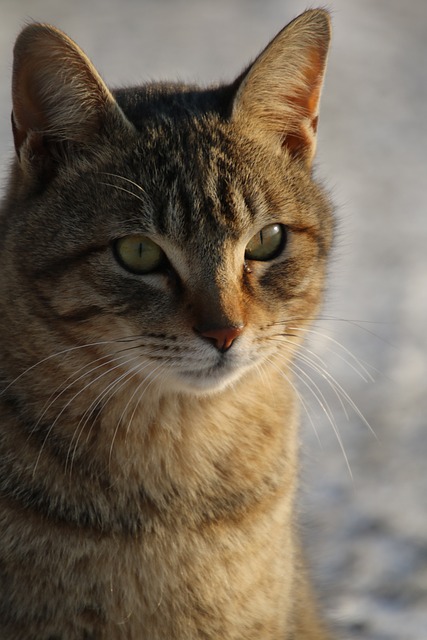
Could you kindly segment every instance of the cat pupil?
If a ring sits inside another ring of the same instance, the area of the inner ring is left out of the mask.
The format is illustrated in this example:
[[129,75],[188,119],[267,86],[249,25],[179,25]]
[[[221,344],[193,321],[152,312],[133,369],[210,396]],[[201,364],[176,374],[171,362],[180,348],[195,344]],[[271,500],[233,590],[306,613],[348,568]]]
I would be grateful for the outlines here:
[[[142,275],[154,272],[165,266],[167,259],[161,248],[154,242],[148,238],[139,234],[119,238],[113,245],[114,254],[119,264],[129,272]],[[269,261],[278,257],[284,248],[286,240],[286,232],[284,226],[275,223],[266,226],[253,236],[245,249],[245,259],[255,261]]]
[[261,261],[267,261],[272,260],[280,255],[284,248],[286,240],[286,232],[282,224],[272,224],[266,226],[257,233],[247,245],[245,253],[245,258],[250,260]]
[[141,275],[150,273],[160,269],[165,264],[166,260],[165,254],[159,246],[148,238],[138,235],[134,236],[128,236],[117,239],[113,245],[113,253],[118,263],[129,272]]

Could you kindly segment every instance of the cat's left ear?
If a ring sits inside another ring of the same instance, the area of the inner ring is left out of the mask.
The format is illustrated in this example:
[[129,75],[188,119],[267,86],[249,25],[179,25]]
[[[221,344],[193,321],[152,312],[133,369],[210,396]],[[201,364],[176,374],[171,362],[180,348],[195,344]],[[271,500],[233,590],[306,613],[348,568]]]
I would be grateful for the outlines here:
[[13,102],[12,123],[16,150],[24,168],[40,174],[49,164],[76,151],[84,151],[96,146],[97,139],[110,128],[109,123],[124,128],[132,127],[121,111],[111,93],[86,55],[69,37],[59,30],[49,25],[33,23],[26,27],[19,35],[15,45],[12,85],[12,96]]
[[232,118],[240,121],[250,134],[271,142],[276,151],[285,148],[295,157],[301,158],[310,167],[315,152],[319,105],[326,65],[331,32],[329,14],[322,10],[309,10],[302,14],[281,31],[266,48],[249,68],[237,81],[238,86],[232,108]]

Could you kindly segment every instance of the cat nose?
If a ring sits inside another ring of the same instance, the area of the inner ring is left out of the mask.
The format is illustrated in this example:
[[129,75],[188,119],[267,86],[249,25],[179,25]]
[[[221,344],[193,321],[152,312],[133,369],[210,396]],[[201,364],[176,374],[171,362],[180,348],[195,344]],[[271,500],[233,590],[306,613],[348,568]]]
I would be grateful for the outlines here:
[[217,328],[202,328],[194,327],[195,332],[202,337],[212,342],[219,351],[224,352],[228,350],[232,345],[234,341],[243,331],[243,325],[236,326]]

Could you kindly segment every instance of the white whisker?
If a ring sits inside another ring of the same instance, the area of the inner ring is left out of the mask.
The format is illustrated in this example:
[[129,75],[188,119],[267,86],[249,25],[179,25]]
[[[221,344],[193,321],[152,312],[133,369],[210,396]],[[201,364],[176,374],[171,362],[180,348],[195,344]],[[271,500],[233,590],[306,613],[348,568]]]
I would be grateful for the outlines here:
[[119,179],[124,181],[134,186],[145,195],[147,193],[146,192],[141,185],[130,179],[128,177],[122,176],[118,174],[106,172],[101,172],[100,175],[103,175]]
[[[77,450],[78,445],[80,438],[96,409],[113,388],[115,389],[106,402],[102,405],[101,410],[103,410],[112,397],[133,377],[134,372],[139,372],[149,364],[147,363],[142,367],[140,362],[136,366],[125,372],[108,384],[106,388],[99,394],[95,398],[83,414],[77,425],[72,439],[70,443],[69,451],[66,462],[66,469],[68,466],[68,461],[72,445],[75,439],[73,451],[71,458],[70,473],[71,474],[73,463]],[[109,370],[113,371],[118,367],[127,365],[141,356],[137,355]],[[86,442],[89,440],[93,424],[87,433]]]
[[[85,385],[70,398],[57,415],[55,419],[50,426],[46,434],[37,457],[34,467],[33,472],[33,477],[35,473],[43,451],[47,441],[54,428],[58,421],[65,411],[75,400],[78,397],[84,392],[92,385],[104,377],[109,374],[116,368],[123,366],[123,363],[119,363],[119,364],[112,368],[113,369],[108,369]],[[134,356],[131,361],[137,358],[139,356]]]
[[[118,421],[117,420],[117,425],[114,431],[110,447],[109,459],[111,465],[111,458],[115,440],[117,436],[118,431],[126,413],[134,397],[138,393],[142,386],[147,380],[150,374],[140,382],[128,400],[124,408]],[[151,379],[147,386],[139,398],[134,408],[128,423],[126,430],[126,436],[129,430],[137,409],[142,398],[147,390],[151,385],[158,377],[160,375],[161,371],[158,375]],[[155,373],[158,370],[166,367],[165,363],[160,363],[151,373],[151,375]]]
[[312,427],[320,446],[321,446],[321,442],[317,428],[314,423],[306,403],[304,399],[292,381],[287,374],[269,358],[267,358],[266,361],[277,370],[282,377],[287,381],[296,395],[307,416],[308,419]]
[[336,394],[340,401],[345,414],[348,420],[348,415],[345,406],[344,401],[347,403],[359,418],[367,427],[376,440],[378,440],[377,435],[364,415],[351,398],[348,393],[336,379],[326,370],[320,368],[306,356],[304,357],[301,353],[297,355],[304,361],[323,378],[325,379]]
[[125,188],[118,185],[115,185],[111,183],[104,182],[100,182],[102,185],[111,187],[118,190],[126,193],[137,199],[143,203],[145,206],[146,202],[142,198],[133,192]]
[[[341,356],[338,352],[334,352],[336,356],[340,358],[350,366],[366,381],[365,376],[367,377],[369,381],[374,382],[374,379],[364,364],[352,352],[336,339],[327,334],[314,329],[309,329],[305,327],[287,327],[292,331],[299,331],[318,336],[331,342],[348,355],[353,363],[355,363],[356,367],[353,365],[346,359]],[[364,372],[364,377],[359,369],[359,368]]]
[[[86,364],[75,372],[74,372],[65,380],[63,384],[70,382],[66,386],[61,388],[62,384],[53,392],[49,397],[39,417],[32,430],[32,432],[36,431],[43,418],[49,410],[62,395],[82,379],[95,371],[112,363],[117,361],[120,358],[124,358],[125,356],[113,356],[110,360],[106,360],[106,356],[102,356]],[[102,363],[86,371],[76,378],[75,376],[92,365],[102,360]],[[61,389],[59,393],[57,392]]]
[[67,348],[49,355],[30,366],[22,372],[13,380],[0,392],[0,396],[7,392],[7,390],[17,382],[24,376],[33,370],[37,367],[55,358],[66,355],[81,349],[89,348],[98,346],[109,345],[119,343],[127,339],[119,339],[117,340],[99,341],[76,346]]
[[294,362],[293,361],[292,366],[294,373],[303,385],[304,385],[308,388],[324,412],[326,417],[334,432],[341,450],[351,478],[354,479],[349,461],[339,429],[328,402],[325,396],[319,387],[309,375]]
[[101,172],[100,175],[102,175],[124,181],[138,190],[142,196],[129,189],[127,189],[124,187],[113,183],[107,182],[100,182],[101,185],[107,186],[128,194],[142,202],[146,207],[147,203],[147,195],[146,191],[142,187],[142,186],[130,179],[124,176],[117,174],[105,172]]

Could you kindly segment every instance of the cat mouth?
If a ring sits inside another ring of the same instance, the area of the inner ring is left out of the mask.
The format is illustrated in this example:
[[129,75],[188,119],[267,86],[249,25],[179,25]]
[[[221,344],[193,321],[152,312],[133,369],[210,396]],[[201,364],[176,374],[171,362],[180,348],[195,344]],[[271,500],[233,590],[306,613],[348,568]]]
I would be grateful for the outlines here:
[[233,359],[223,357],[214,364],[204,367],[188,369],[180,369],[177,373],[177,381],[186,387],[189,392],[196,392],[198,391],[203,393],[219,391],[237,381],[244,373],[249,368],[250,364],[236,363]]

